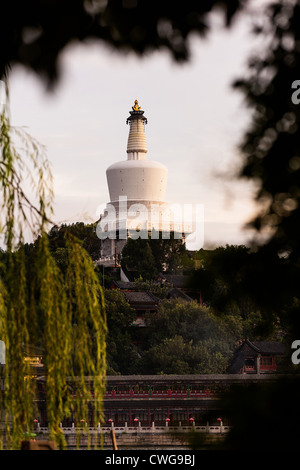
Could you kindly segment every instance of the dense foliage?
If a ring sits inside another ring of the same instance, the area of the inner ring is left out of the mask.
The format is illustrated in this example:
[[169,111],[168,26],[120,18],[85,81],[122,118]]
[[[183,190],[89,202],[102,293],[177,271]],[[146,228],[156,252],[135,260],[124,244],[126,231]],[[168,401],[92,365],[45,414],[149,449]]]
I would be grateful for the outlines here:
[[[60,422],[73,411],[88,422],[88,410],[92,386],[94,413],[94,418],[101,423],[106,370],[106,319],[102,289],[91,258],[78,239],[69,232],[65,234],[65,256],[63,268],[56,261],[50,248],[49,237],[46,232],[52,205],[51,181],[47,178],[49,167],[47,160],[40,152],[38,144],[21,135],[25,144],[25,155],[19,155],[13,140],[13,130],[10,126],[5,109],[1,115],[0,144],[0,190],[2,205],[1,217],[4,248],[1,254],[0,291],[0,337],[5,346],[5,366],[0,369],[5,390],[0,394],[0,412],[4,424],[1,428],[7,449],[18,449],[26,433],[33,429],[37,388],[36,374],[25,358],[27,350],[42,346],[45,371],[47,420],[51,437],[62,449],[65,444],[60,428]],[[26,183],[27,171],[31,177],[38,201],[36,206],[27,196]],[[33,246],[24,246],[23,233],[28,227],[36,238]],[[68,387],[68,378],[73,378],[72,388]],[[85,376],[91,376],[89,383],[85,380]]]
[[141,276],[145,280],[153,279],[162,272],[175,273],[181,273],[186,266],[189,267],[194,264],[189,262],[184,242],[180,239],[175,239],[172,231],[169,239],[162,239],[161,234],[158,234],[159,238],[155,239],[151,238],[145,239],[128,239],[128,240],[122,252],[121,265],[125,272],[130,271],[136,272],[137,276]]
[[[172,284],[162,282],[154,276],[150,266],[148,273],[149,280],[135,279],[135,289],[153,294],[159,301],[157,312],[147,314],[145,318],[145,327],[139,328],[133,325],[136,314],[130,307],[121,291],[105,289],[105,298],[109,329],[107,352],[109,373],[131,374],[182,373],[225,373],[235,350],[242,340],[246,338],[253,340],[287,341],[288,331],[286,320],[286,311],[283,304],[272,305],[272,310],[264,310],[264,304],[260,304],[256,296],[251,297],[246,285],[251,277],[255,278],[258,291],[263,280],[258,276],[257,269],[260,255],[243,246],[227,246],[188,254],[190,259],[201,265],[186,272],[186,291],[195,298],[189,301],[177,298],[171,299],[170,294],[173,288]],[[277,270],[286,268],[284,261],[276,260]],[[268,314],[272,315],[273,322],[266,321]],[[134,246],[136,239],[130,243]],[[182,256],[188,255],[185,251]]]
[[[119,374],[194,373],[221,373],[225,372],[236,348],[245,337],[251,340],[284,340],[286,336],[285,317],[280,305],[274,306],[272,313],[274,320],[271,328],[266,328],[266,313],[255,297],[249,296],[246,284],[252,274],[258,255],[245,246],[229,246],[189,253],[184,246],[180,246],[180,256],[175,249],[176,264],[181,267],[180,272],[186,280],[185,288],[190,296],[190,300],[169,297],[173,289],[172,283],[163,281],[156,273],[145,254],[134,247],[147,246],[151,249],[151,240],[128,240],[129,249],[125,258],[138,263],[142,258],[144,265],[143,271],[133,271],[140,275],[134,282],[135,290],[149,292],[155,296],[159,304],[156,313],[150,313],[145,316],[145,327],[136,326],[137,313],[129,304],[120,289],[110,289],[115,270],[107,271],[95,264],[94,271],[104,289],[104,299],[107,318],[107,371],[109,375]],[[80,244],[95,236],[94,226],[79,223],[51,229],[48,238],[54,261],[65,275],[68,264],[67,250],[73,250],[68,242],[68,236],[78,235]],[[31,267],[33,254],[37,249],[37,244],[25,245],[26,259],[26,266]],[[87,245],[87,253],[92,257],[96,241]],[[166,240],[165,248],[170,255],[172,243]],[[183,269],[181,258],[189,260],[188,266]],[[254,274],[259,287],[263,280]],[[62,264],[62,252],[66,260]]]

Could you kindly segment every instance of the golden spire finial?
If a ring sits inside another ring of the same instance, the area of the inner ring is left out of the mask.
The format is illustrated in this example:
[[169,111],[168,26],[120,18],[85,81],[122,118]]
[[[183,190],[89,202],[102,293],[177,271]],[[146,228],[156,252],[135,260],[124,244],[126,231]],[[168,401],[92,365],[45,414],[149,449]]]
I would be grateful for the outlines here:
[[133,111],[137,111],[141,110],[141,107],[139,107],[138,102],[138,100],[135,100],[134,102],[134,106],[132,107]]

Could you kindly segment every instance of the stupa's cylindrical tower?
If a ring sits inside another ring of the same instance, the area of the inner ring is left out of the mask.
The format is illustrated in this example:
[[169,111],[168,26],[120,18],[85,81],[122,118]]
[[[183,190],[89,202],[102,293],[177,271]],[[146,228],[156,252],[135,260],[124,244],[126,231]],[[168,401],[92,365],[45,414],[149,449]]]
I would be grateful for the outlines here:
[[109,167],[106,172],[111,204],[118,202],[120,197],[125,196],[129,203],[138,202],[148,205],[150,203],[163,203],[165,200],[168,170],[164,165],[158,162],[147,160],[147,146],[145,132],[145,126],[147,120],[136,99],[126,123],[130,125],[127,147],[127,160],[121,161],[114,164]]

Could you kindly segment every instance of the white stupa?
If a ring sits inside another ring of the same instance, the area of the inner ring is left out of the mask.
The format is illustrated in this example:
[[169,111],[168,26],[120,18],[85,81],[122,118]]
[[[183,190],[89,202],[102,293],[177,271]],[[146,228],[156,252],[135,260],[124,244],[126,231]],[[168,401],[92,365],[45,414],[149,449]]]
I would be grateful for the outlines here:
[[[161,163],[147,159],[147,145],[145,133],[145,126],[147,120],[138,104],[137,99],[126,122],[130,126],[127,147],[127,160],[118,162],[110,166],[106,171],[108,185],[110,197],[110,203],[114,205],[117,211],[120,200],[127,200],[127,205],[128,209],[132,208],[132,213],[138,204],[142,210],[145,205],[149,216],[147,227],[150,231],[153,227],[158,230],[162,230],[161,222],[151,220],[151,208],[163,210],[166,208],[165,200],[168,172],[167,168]],[[136,218],[130,222],[130,217],[127,217],[127,228],[136,229]]]
[[102,248],[102,257],[114,256],[122,251],[128,237],[157,238],[163,234],[163,238],[168,238],[168,233],[176,230],[173,217],[165,200],[168,174],[168,169],[160,162],[148,160],[147,155],[148,150],[145,133],[145,127],[147,120],[136,99],[126,123],[130,125],[127,146],[127,160],[120,161],[109,166],[106,171],[110,200],[100,220],[98,236],[103,239]]

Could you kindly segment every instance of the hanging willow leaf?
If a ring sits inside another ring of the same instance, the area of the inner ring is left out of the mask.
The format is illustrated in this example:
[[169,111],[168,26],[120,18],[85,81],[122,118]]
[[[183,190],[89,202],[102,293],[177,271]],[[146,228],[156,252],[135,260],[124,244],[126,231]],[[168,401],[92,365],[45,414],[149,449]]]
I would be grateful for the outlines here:
[[4,290],[4,302],[1,302],[1,338],[4,342],[6,347],[6,363],[9,364],[9,368],[5,368],[5,374],[4,378],[5,390],[3,400],[6,430],[6,448],[17,448],[23,433],[28,429],[28,423],[32,422],[34,414],[34,389],[32,373],[28,365],[24,360],[24,345],[29,343],[28,330],[27,299],[24,255],[22,245],[17,252],[8,254],[6,277],[6,286]]
[[[36,412],[34,405],[37,391],[36,377],[24,359],[24,349],[27,345],[35,347],[37,340],[44,350],[46,404],[47,420],[51,439],[55,440],[60,448],[64,448],[66,444],[59,424],[73,412],[79,420],[84,419],[87,424],[92,409],[94,423],[101,423],[103,412],[102,405],[105,386],[106,364],[105,358],[106,320],[102,289],[96,276],[91,258],[75,237],[67,237],[66,242],[68,256],[66,273],[61,271],[52,256],[46,231],[51,221],[53,194],[51,183],[52,179],[49,163],[38,143],[25,132],[11,128],[6,108],[0,114],[0,177],[1,227],[5,248],[0,280],[0,339],[5,343],[6,359],[3,376],[4,390],[0,399],[0,414],[5,417],[1,443],[5,448],[18,449],[23,436],[33,430],[33,418]],[[27,273],[24,253],[23,232],[29,229],[35,239],[36,253],[34,269]],[[18,150],[11,136],[17,137],[21,150]],[[26,187],[25,180],[31,180],[31,190]],[[34,201],[27,194],[34,195]]]
[[39,305],[39,311],[43,318],[44,349],[45,351],[44,359],[46,380],[46,394],[47,414],[50,431],[50,438],[58,442],[61,448],[64,443],[61,434],[59,425],[67,413],[68,394],[67,387],[67,376],[69,371],[70,357],[70,347],[71,336],[70,325],[67,313],[67,297],[64,288],[63,278],[50,253],[46,236],[42,236],[39,241],[39,246],[38,255],[36,263],[36,269],[38,281]]
[[78,417],[85,422],[89,423],[89,405],[93,399],[94,423],[103,422],[103,411],[102,406],[105,387],[105,375],[104,370],[106,363],[105,337],[106,331],[106,317],[102,290],[91,259],[87,252],[82,248],[80,242],[66,231],[66,246],[69,253],[68,265],[66,273],[66,291],[68,299],[68,315],[72,331],[72,375],[76,400],[76,412]]

